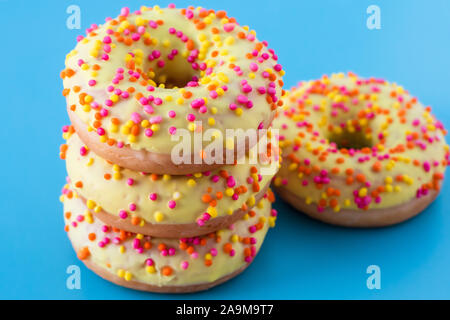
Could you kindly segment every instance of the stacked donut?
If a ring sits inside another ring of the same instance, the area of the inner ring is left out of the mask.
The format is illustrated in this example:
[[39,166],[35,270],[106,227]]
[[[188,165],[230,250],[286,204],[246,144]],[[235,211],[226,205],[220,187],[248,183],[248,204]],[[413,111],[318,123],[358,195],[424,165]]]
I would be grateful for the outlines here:
[[[238,24],[224,12],[196,8],[178,9],[171,5],[167,8],[144,7],[132,13],[125,7],[116,19],[107,18],[103,26],[92,25],[67,57],[61,76],[71,124],[62,129],[66,143],[61,146],[60,155],[66,162],[68,177],[61,196],[64,206],[65,228],[79,259],[101,277],[125,287],[156,292],[189,292],[207,289],[231,278],[245,269],[257,254],[269,227],[274,226],[277,212],[270,207],[274,200],[269,185],[276,171],[263,170],[270,166],[278,168],[277,149],[266,139],[271,136],[269,128],[278,106],[282,105],[282,77],[284,73],[273,50],[267,48],[267,43],[258,41],[255,32]],[[198,149],[194,147],[197,135],[208,133],[211,143]],[[180,144],[180,138],[188,138],[182,149],[182,162],[175,162],[174,151]],[[238,143],[248,129],[258,131],[257,140],[246,139],[244,143]],[[230,137],[225,133],[229,129],[241,129],[240,133]],[[265,163],[252,161],[255,154],[265,159]]]

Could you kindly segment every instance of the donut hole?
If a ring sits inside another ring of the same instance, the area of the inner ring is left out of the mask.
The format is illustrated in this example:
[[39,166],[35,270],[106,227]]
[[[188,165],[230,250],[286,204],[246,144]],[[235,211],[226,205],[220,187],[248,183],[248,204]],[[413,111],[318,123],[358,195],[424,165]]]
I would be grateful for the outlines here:
[[328,139],[330,143],[334,143],[339,150],[343,148],[348,149],[354,149],[356,150],[366,148],[370,148],[373,146],[372,139],[367,137],[362,130],[357,130],[351,131],[347,130],[343,130],[338,133],[334,132],[329,135]]
[[195,86],[200,76],[199,66],[191,56],[184,57],[181,53],[182,48],[165,48],[158,50],[153,50],[148,56],[148,63],[147,67],[150,71],[150,79],[152,79],[158,87],[170,89],[177,88],[182,88],[188,86]]

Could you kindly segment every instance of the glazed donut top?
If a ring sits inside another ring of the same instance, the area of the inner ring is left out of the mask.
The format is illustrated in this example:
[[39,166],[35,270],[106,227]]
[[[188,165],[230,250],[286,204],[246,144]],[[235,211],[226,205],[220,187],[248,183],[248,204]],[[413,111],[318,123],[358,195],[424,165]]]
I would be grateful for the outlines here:
[[93,215],[81,199],[77,198],[77,193],[65,186],[61,198],[64,203],[65,229],[68,233],[79,258],[83,260],[89,259],[98,266],[127,280],[137,281],[160,286],[167,285],[186,285],[212,282],[235,271],[251,262],[261,245],[269,226],[274,227],[277,214],[267,199],[261,200],[253,210],[249,210],[243,219],[225,229],[200,237],[173,239],[155,238],[139,234],[135,234],[113,228],[105,225]]
[[107,18],[104,25],[93,25],[87,31],[86,37],[79,36],[77,47],[66,56],[66,67],[61,73],[64,85],[63,94],[66,98],[68,106],[92,131],[96,131],[101,142],[121,148],[127,144],[133,149],[168,154],[177,143],[170,138],[181,127],[191,134],[211,128],[223,133],[230,128],[253,129],[262,128],[273,117],[275,108],[281,104],[283,70],[273,50],[267,48],[267,42],[257,40],[255,32],[247,27],[238,25],[234,18],[228,17],[224,11],[207,10],[202,7],[177,9],[172,5],[165,9],[155,7],[144,7],[131,14],[128,8],[124,8],[116,19]]
[[274,122],[274,127],[280,129],[279,136],[283,157],[282,166],[275,181],[275,186],[284,187],[301,198],[308,204],[315,203],[319,211],[323,211],[327,206],[338,212],[341,208],[364,209],[391,207],[428,194],[429,190],[438,190],[449,159],[449,149],[445,142],[444,136],[446,132],[442,123],[432,116],[430,107],[425,107],[400,86],[381,79],[362,79],[352,73],[347,74],[336,74],[313,81],[303,82],[286,94],[285,105]]
[[62,156],[66,161],[67,170],[72,188],[80,193],[86,201],[89,208],[98,211],[103,210],[122,219],[130,218],[134,225],[143,226],[147,223],[158,224],[175,224],[196,223],[201,226],[210,219],[235,213],[233,211],[255,205],[256,197],[269,184],[275,172],[269,175],[263,175],[261,170],[263,166],[257,163],[253,165],[247,157],[245,163],[233,165],[226,165],[215,171],[207,171],[202,173],[176,176],[141,173],[119,167],[98,156],[87,148],[73,131],[73,127],[67,125],[64,129],[63,137],[68,141],[61,148]]

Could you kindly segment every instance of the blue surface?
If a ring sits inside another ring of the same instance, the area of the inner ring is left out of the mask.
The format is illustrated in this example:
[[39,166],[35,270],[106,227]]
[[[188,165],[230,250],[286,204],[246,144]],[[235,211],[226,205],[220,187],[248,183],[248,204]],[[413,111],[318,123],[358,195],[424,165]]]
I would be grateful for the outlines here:
[[[441,195],[424,213],[409,222],[393,227],[375,230],[353,230],[333,227],[309,220],[279,200],[275,206],[280,212],[277,227],[271,230],[259,255],[247,271],[237,278],[208,292],[178,296],[142,293],[118,287],[103,280],[86,269],[76,258],[63,229],[62,208],[58,198],[65,176],[64,162],[58,159],[58,147],[62,142],[60,126],[68,123],[59,75],[67,52],[74,46],[76,37],[81,31],[66,29],[66,8],[73,3],[81,7],[82,31],[93,23],[101,23],[106,16],[117,16],[124,1],[46,1],[0,0],[0,13],[3,29],[1,35],[1,101],[5,116],[0,127],[2,154],[0,160],[1,192],[0,210],[3,216],[0,235],[0,298],[115,299],[205,298],[210,299],[329,299],[450,298],[450,215],[445,205],[450,193],[450,182],[446,181]],[[286,1],[283,6],[275,1],[191,1],[196,5],[225,9],[242,24],[248,24],[257,31],[258,39],[266,39],[275,50],[287,72],[285,79],[287,89],[301,79],[316,78],[327,72],[352,70],[364,76],[383,77],[402,84],[423,102],[433,106],[434,113],[450,128],[450,117],[448,85],[450,71],[450,1]],[[66,285],[66,268],[71,264],[81,265],[82,290],[67,290]],[[366,25],[366,7],[376,3],[381,9],[381,30],[367,30]],[[366,286],[366,267],[373,264],[381,267],[381,290],[369,290]],[[146,1],[127,1],[133,11]],[[175,1],[178,7],[189,5],[187,1]],[[170,2],[160,1],[161,7]]]

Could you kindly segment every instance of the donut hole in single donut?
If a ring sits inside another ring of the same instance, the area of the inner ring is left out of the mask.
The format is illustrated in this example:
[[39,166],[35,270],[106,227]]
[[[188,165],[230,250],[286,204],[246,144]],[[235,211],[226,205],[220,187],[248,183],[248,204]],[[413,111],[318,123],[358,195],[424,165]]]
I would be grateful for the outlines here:
[[328,135],[328,139],[330,143],[334,143],[339,150],[343,148],[348,149],[353,149],[357,150],[365,148],[370,148],[373,146],[372,139],[367,137],[362,130],[357,130],[351,131],[347,130],[343,130],[338,133],[334,132]]

